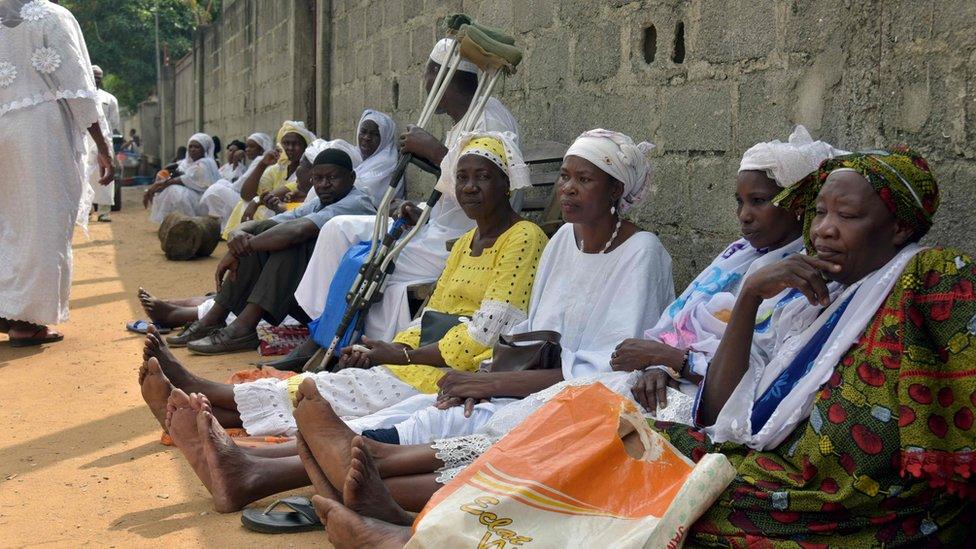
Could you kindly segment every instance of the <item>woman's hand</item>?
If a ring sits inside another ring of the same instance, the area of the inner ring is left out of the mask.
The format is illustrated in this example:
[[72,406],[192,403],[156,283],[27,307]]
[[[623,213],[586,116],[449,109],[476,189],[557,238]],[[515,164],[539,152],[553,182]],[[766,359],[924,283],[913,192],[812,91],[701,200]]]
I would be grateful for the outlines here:
[[286,209],[284,204],[280,198],[272,194],[266,194],[268,193],[262,195],[262,201],[263,205],[277,214],[283,213]]
[[242,214],[241,220],[242,224],[244,222],[251,221],[256,213],[261,204],[257,203],[256,204],[253,200],[248,202]]
[[274,165],[280,160],[281,152],[275,148],[265,152],[261,160],[261,164],[265,167],[270,167]]
[[225,276],[230,281],[236,280],[236,275],[239,264],[238,258],[231,253],[226,253],[218,264],[215,275],[216,291],[220,293]]
[[610,363],[613,370],[626,372],[639,370],[652,365],[665,365],[679,372],[684,360],[685,352],[660,342],[642,339],[627,339],[618,345],[612,354]]
[[98,154],[97,160],[101,174],[99,182],[103,186],[107,185],[113,181],[115,177],[115,170],[110,156],[106,153],[104,154]]
[[154,198],[154,196],[166,188],[167,184],[163,181],[158,181],[149,185],[144,192],[143,198],[143,202],[144,208],[148,209],[152,202]]
[[403,218],[408,225],[413,226],[418,222],[422,211],[419,207],[408,201],[403,202],[403,203],[398,211],[398,215],[394,216],[396,219]]
[[772,298],[788,288],[795,288],[806,296],[811,305],[829,306],[830,298],[826,280],[822,274],[824,272],[839,272],[841,266],[822,259],[801,254],[797,254],[759,269],[746,279],[740,295],[751,296],[760,300]]
[[464,405],[464,417],[470,417],[475,405],[486,401],[495,395],[496,389],[489,375],[483,374],[450,370],[437,382],[440,389],[435,406],[440,409],[445,409],[455,406]]
[[632,394],[637,402],[646,410],[650,412],[654,412],[667,407],[667,387],[675,382],[664,372],[659,369],[649,369],[643,373],[637,381],[632,389]]
[[389,364],[397,365],[407,363],[405,351],[409,348],[402,344],[371,340],[364,336],[360,344],[343,348],[338,362],[341,367],[368,368],[374,365]]

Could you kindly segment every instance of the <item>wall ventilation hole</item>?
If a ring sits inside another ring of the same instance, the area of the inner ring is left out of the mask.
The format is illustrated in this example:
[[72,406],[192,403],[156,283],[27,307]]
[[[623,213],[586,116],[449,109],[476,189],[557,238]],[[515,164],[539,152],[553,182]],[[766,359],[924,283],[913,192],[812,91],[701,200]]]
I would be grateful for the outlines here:
[[656,54],[657,31],[654,25],[651,25],[643,30],[643,57],[645,62],[649,64],[654,61]]
[[679,64],[683,63],[685,58],[685,45],[684,26],[683,22],[677,22],[675,29],[674,45],[672,59],[673,62]]
[[392,85],[392,98],[393,110],[397,110],[399,107],[399,101],[400,91],[398,82],[394,77]]

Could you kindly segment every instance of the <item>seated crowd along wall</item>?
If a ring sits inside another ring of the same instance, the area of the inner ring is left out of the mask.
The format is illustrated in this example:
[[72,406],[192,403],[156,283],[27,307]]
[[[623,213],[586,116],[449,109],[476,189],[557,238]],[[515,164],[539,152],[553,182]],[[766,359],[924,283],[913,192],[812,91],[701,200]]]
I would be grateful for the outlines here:
[[[601,125],[656,143],[652,191],[632,215],[643,226],[658,233],[675,260],[676,286],[683,287],[724,245],[738,236],[734,214],[733,183],[741,152],[759,140],[786,139],[794,123],[804,123],[815,136],[847,149],[908,143],[931,159],[943,188],[943,204],[929,240],[976,252],[976,194],[972,183],[976,176],[976,62],[976,2],[965,0],[922,1],[792,0],[603,1],[571,0],[414,0],[392,1],[332,0],[331,135],[349,139],[364,106],[392,112],[400,125],[415,122],[424,96],[420,75],[432,43],[440,36],[434,18],[459,11],[514,33],[526,56],[516,75],[506,80],[498,95],[520,120],[523,142],[546,139],[569,143],[580,131]],[[429,190],[430,180],[411,186],[411,194],[420,197]],[[431,126],[438,136],[447,129],[443,116]]]

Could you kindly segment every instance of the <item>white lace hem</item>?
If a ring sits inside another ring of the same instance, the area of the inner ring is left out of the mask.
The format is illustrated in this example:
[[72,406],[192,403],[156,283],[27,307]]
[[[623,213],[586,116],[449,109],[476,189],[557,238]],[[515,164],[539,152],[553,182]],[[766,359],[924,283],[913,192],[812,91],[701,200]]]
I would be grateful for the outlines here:
[[256,436],[293,436],[297,431],[297,426],[294,419],[292,402],[289,396],[286,381],[269,378],[265,378],[250,382],[233,385],[234,397],[243,426],[249,435]]
[[497,300],[484,300],[467,324],[469,336],[475,341],[486,347],[492,347],[498,339],[499,335],[503,333],[509,333],[514,326],[524,321],[527,317],[523,311],[506,302]]
[[45,102],[66,99],[77,99],[81,98],[96,99],[98,94],[94,91],[81,89],[79,90],[66,90],[48,91],[43,93],[39,93],[0,105],[0,116],[12,111],[34,106]]
[[490,448],[494,440],[484,435],[476,434],[434,441],[431,446],[435,451],[435,457],[444,462],[444,466],[437,470],[438,476],[435,481],[444,484],[454,478],[458,473],[473,462]]

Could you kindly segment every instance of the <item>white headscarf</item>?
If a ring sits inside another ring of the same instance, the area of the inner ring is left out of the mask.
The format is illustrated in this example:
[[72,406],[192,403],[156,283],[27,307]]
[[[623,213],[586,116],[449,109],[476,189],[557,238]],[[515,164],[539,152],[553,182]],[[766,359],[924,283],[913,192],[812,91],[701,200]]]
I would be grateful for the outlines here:
[[263,152],[266,152],[270,150],[274,147],[274,143],[269,135],[261,132],[256,132],[247,137],[247,140],[251,140],[255,142],[262,147]]
[[[442,66],[448,62],[448,57],[451,48],[455,40],[451,38],[443,38],[437,42],[429,55],[429,59]],[[457,67],[458,71],[468,72],[477,74],[480,71],[476,65],[462,58]]]
[[315,158],[323,151],[329,149],[338,149],[348,154],[351,160],[354,170],[363,162],[358,147],[354,146],[346,141],[341,139],[332,140],[316,139],[307,146],[304,156],[310,164],[314,164]]
[[642,199],[652,175],[651,166],[646,154],[655,147],[652,143],[646,142],[635,143],[631,137],[621,133],[599,128],[582,133],[567,150],[565,156],[578,156],[590,162],[624,185],[624,191],[617,209],[622,215]]
[[467,132],[462,134],[457,141],[448,151],[441,163],[441,176],[435,188],[443,194],[451,196],[455,196],[455,176],[458,160],[469,153],[462,153],[467,145],[473,140],[481,138],[490,138],[500,141],[504,150],[505,158],[501,159],[494,155],[490,157],[484,155],[502,170],[507,176],[509,180],[509,190],[514,191],[531,186],[529,167],[524,162],[521,151],[516,143],[516,135],[510,132],[505,132],[483,131],[485,132]]
[[846,151],[840,150],[823,141],[814,141],[805,127],[797,124],[786,143],[776,140],[755,144],[744,153],[740,165],[739,172],[750,170],[762,171],[782,188],[790,187],[818,168],[822,161],[849,153]]
[[398,157],[394,139],[397,126],[391,117],[381,112],[368,109],[364,111],[357,127],[357,140],[359,131],[365,121],[370,120],[378,125],[380,136],[380,142],[375,152],[363,161],[356,169],[357,176],[356,185],[367,194],[376,206],[380,202],[397,163]]
[[220,178],[219,171],[214,155],[214,151],[215,147],[213,139],[208,135],[204,133],[195,133],[188,139],[187,146],[188,150],[191,142],[196,142],[204,148],[204,152],[203,157],[196,161],[192,160],[188,151],[184,159],[178,164],[178,170],[182,173],[186,174],[191,167],[199,164],[208,171],[212,168],[210,182],[215,181]]

